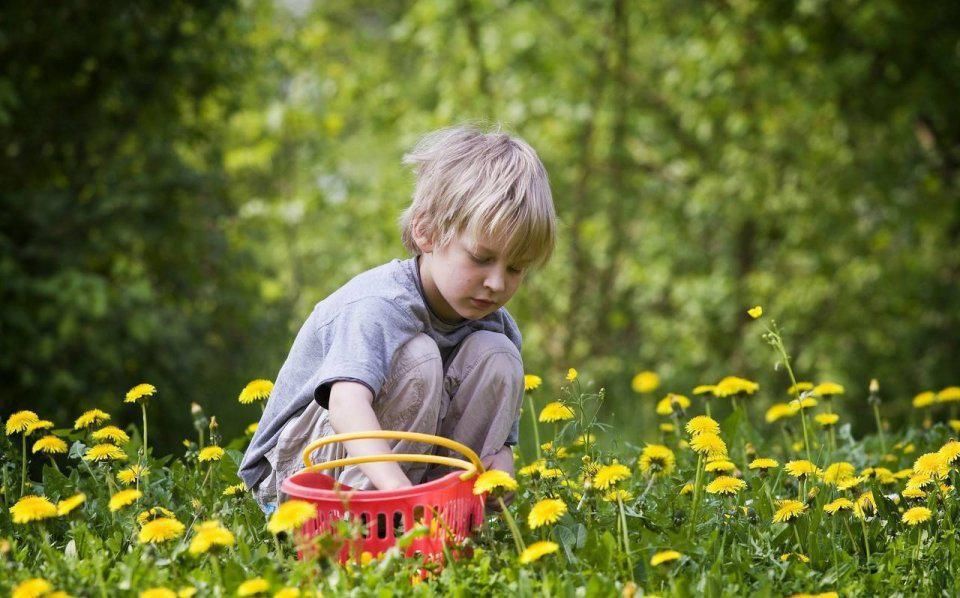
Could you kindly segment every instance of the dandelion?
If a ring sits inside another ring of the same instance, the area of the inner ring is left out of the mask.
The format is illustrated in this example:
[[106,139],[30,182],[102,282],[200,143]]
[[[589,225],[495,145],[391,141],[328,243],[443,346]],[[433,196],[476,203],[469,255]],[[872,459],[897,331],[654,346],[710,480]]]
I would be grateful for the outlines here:
[[178,594],[169,588],[161,587],[155,587],[143,591],[138,594],[138,598],[177,598]]
[[824,473],[815,464],[807,460],[795,460],[785,463],[784,470],[789,475],[801,479],[809,477],[819,477]]
[[473,494],[478,495],[488,493],[494,490],[515,491],[518,486],[517,481],[507,473],[501,470],[491,469],[479,475],[474,483]]
[[139,479],[147,475],[149,468],[135,464],[118,472],[116,476],[119,481],[125,485],[129,485],[134,483]]
[[212,445],[202,449],[199,453],[198,458],[199,462],[213,462],[220,461],[225,454],[223,449],[220,446]]
[[544,556],[554,553],[558,550],[559,545],[550,541],[539,541],[526,548],[521,554],[519,558],[520,564],[525,565],[538,560]]
[[232,532],[222,526],[220,522],[216,520],[201,523],[195,527],[196,532],[190,544],[189,549],[190,554],[195,555],[206,553],[212,549],[219,547],[229,547],[233,546],[235,542],[235,538]]
[[142,383],[133,387],[126,393],[124,401],[126,403],[132,403],[145,400],[155,395],[157,390],[155,386],[146,383]]
[[710,494],[726,494],[733,495],[746,488],[746,484],[743,480],[729,476],[724,475],[718,477],[706,486],[706,492]]
[[129,436],[121,429],[115,426],[107,426],[92,433],[91,437],[93,440],[98,442],[107,441],[117,444],[124,444],[130,441]]
[[285,587],[278,591],[274,594],[273,598],[298,598],[302,595],[299,589],[294,587]]
[[68,449],[66,442],[54,435],[46,435],[35,442],[32,447],[32,453],[36,454],[38,452],[50,455],[55,454],[65,454]]
[[133,489],[129,489],[125,490],[122,490],[111,496],[108,505],[111,512],[115,512],[139,500],[144,495],[139,490]]
[[569,368],[565,378],[569,382],[574,382],[578,377],[578,371],[574,368]]
[[927,475],[941,479],[946,477],[949,472],[949,465],[943,454],[936,452],[930,452],[922,455],[915,460],[913,467],[913,471],[917,474]]
[[644,394],[652,392],[658,388],[660,384],[660,379],[659,375],[651,371],[641,371],[632,378],[631,385],[632,390],[639,394]]
[[39,417],[32,411],[24,410],[13,413],[7,420],[5,426],[5,435],[10,436],[17,433],[22,434],[28,430],[31,425],[39,421]]
[[939,391],[936,398],[938,402],[955,402],[960,401],[960,387],[956,386],[950,386]]
[[175,514],[171,511],[161,506],[157,506],[146,510],[137,515],[137,523],[141,526],[145,526],[148,522],[158,518],[164,517],[171,518],[175,518]]
[[683,555],[679,552],[675,550],[667,550],[663,551],[660,551],[651,556],[650,565],[654,567],[658,566],[662,564],[672,562],[680,559]]
[[748,315],[753,319],[757,319],[761,317],[763,313],[763,309],[761,305],[757,305],[747,310]]
[[517,472],[519,476],[533,476],[538,474],[546,468],[546,461],[542,459],[539,459],[521,468]]
[[794,416],[796,414],[796,410],[786,403],[777,403],[768,408],[765,414],[765,421],[768,423],[773,423],[781,419]]
[[778,501],[778,508],[773,517],[773,522],[776,523],[788,522],[802,515],[807,509],[806,505],[801,501],[787,499]]
[[47,580],[40,578],[31,578],[20,583],[14,587],[11,594],[11,598],[39,598],[47,595],[53,591],[53,587]]
[[931,391],[927,391],[917,394],[912,400],[912,406],[919,409],[931,406],[936,402],[936,394]]
[[53,422],[48,420],[38,420],[28,424],[25,431],[24,430],[25,435],[32,435],[35,431],[47,430],[52,429],[54,426]]
[[727,376],[717,383],[713,392],[714,396],[721,398],[735,396],[743,394],[750,395],[754,394],[759,388],[759,384],[746,379],[734,376]]
[[827,382],[823,382],[815,386],[812,390],[812,394],[825,398],[829,398],[835,396],[844,394],[845,390],[842,385],[829,381]]
[[780,556],[780,562],[786,562],[792,559],[802,563],[806,564],[810,562],[810,558],[803,554],[797,553],[785,553]]
[[801,381],[792,385],[787,389],[787,393],[792,396],[798,395],[799,393],[812,390],[815,386],[810,382],[805,381]]
[[713,395],[716,389],[716,385],[698,385],[692,391],[694,395],[701,395],[706,394]]
[[233,485],[227,486],[222,493],[223,496],[232,496],[241,495],[246,492],[246,488],[244,483],[240,483]]
[[788,405],[795,415],[798,412],[816,407],[818,403],[816,399],[811,397],[805,397],[801,399],[793,399]]
[[253,435],[257,430],[259,426],[259,422],[254,422],[250,424],[245,428],[245,434],[248,435]]
[[716,434],[708,432],[704,432],[694,436],[690,442],[690,447],[696,452],[701,455],[705,455],[709,458],[726,457],[727,453],[727,448],[725,442]]
[[267,528],[269,532],[275,535],[284,532],[290,532],[301,527],[305,523],[316,518],[317,514],[316,504],[300,500],[288,500],[280,505],[271,517],[268,523]]
[[833,426],[837,424],[839,420],[839,415],[835,413],[821,413],[814,416],[814,421],[823,427],[828,428]]
[[78,493],[66,499],[59,501],[56,506],[57,514],[59,516],[63,516],[68,514],[85,502],[87,496],[83,493]]
[[926,492],[919,488],[911,487],[912,488],[907,488],[901,492],[901,496],[906,499],[918,500],[926,498],[927,494]]
[[243,597],[252,596],[269,591],[270,586],[267,580],[258,577],[242,582],[237,590],[237,597]]
[[853,465],[847,462],[840,462],[829,465],[823,473],[823,480],[826,484],[835,485],[840,481],[853,476],[855,472],[855,469]]
[[561,499],[544,499],[537,502],[532,508],[528,516],[528,524],[531,529],[535,529],[548,524],[552,524],[559,520],[567,511],[567,505]]
[[593,481],[594,486],[601,490],[606,490],[617,483],[631,476],[630,469],[624,465],[617,463],[602,466],[594,476]]
[[960,441],[950,440],[937,451],[941,456],[949,465],[953,465],[960,456]]
[[162,517],[153,520],[144,525],[140,531],[138,537],[138,541],[142,544],[150,543],[155,544],[163,543],[181,536],[185,529],[184,524],[174,518]]
[[779,464],[776,460],[769,458],[757,458],[752,461],[747,467],[751,470],[756,470],[765,471],[769,469],[775,468],[779,466]]
[[93,446],[88,448],[84,455],[84,460],[89,461],[96,461],[125,460],[127,457],[123,450],[112,444],[106,443]]
[[673,451],[664,445],[655,444],[651,444],[644,447],[641,453],[638,463],[640,469],[642,473],[657,476],[668,476],[674,470],[676,461]]
[[687,483],[684,484],[679,493],[681,496],[693,493],[695,487],[693,483]]
[[685,428],[687,433],[694,437],[700,434],[708,433],[712,434],[719,435],[720,431],[720,427],[718,422],[708,416],[697,416],[690,419],[687,423]]
[[74,427],[75,430],[80,430],[110,420],[111,416],[105,412],[99,409],[93,409],[85,412],[75,420]]
[[571,408],[559,402],[551,402],[544,407],[540,413],[538,420],[543,423],[549,423],[573,419],[575,415]]
[[13,506],[9,508],[13,522],[19,524],[23,524],[46,519],[57,516],[57,507],[45,497],[33,495],[25,495],[19,500]]
[[658,415],[667,416],[674,414],[678,410],[684,410],[690,407],[691,403],[688,397],[681,395],[670,393],[657,403],[655,410]]
[[854,513],[859,519],[864,519],[876,512],[876,502],[872,491],[866,491],[859,496],[856,501],[854,507]]
[[921,506],[913,507],[904,512],[902,516],[902,521],[907,524],[913,526],[929,521],[932,515],[931,509]]
[[243,404],[250,404],[257,401],[264,401],[269,399],[273,389],[274,385],[272,381],[264,379],[256,379],[247,384],[242,390],[237,400]]
[[530,391],[535,390],[542,385],[542,378],[539,376],[530,374],[524,375],[524,387],[525,391]]
[[832,515],[844,510],[852,510],[854,507],[854,503],[850,499],[844,498],[838,498],[822,506],[824,511],[825,512]]
[[628,490],[619,488],[615,488],[606,492],[605,492],[602,498],[605,502],[628,502],[634,500],[634,495]]
[[722,458],[709,461],[708,462],[705,467],[705,471],[711,473],[728,473],[733,472],[736,468],[733,462]]

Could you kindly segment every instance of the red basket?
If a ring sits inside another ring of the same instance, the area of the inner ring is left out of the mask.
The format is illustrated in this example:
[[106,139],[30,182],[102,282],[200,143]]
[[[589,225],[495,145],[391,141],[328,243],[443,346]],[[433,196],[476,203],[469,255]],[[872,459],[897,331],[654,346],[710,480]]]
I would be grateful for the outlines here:
[[[318,517],[304,524],[301,531],[305,546],[310,546],[309,540],[320,534],[328,533],[344,543],[338,554],[341,562],[359,558],[365,551],[376,557],[396,544],[397,539],[422,523],[428,531],[424,535],[415,537],[405,549],[406,556],[422,555],[429,560],[442,561],[445,545],[455,554],[461,552],[457,549],[471,533],[482,525],[484,516],[484,497],[473,495],[474,480],[483,466],[474,452],[464,445],[442,437],[404,432],[377,431],[329,436],[313,442],[304,450],[305,469],[284,480],[282,490],[289,498],[307,501],[316,504]],[[374,461],[415,461],[453,466],[461,469],[436,480],[404,489],[391,491],[355,490],[321,471],[336,467]],[[317,448],[329,443],[353,440],[362,438],[404,439],[440,445],[456,450],[468,457],[469,461],[433,455],[391,454],[341,459],[313,465],[309,455]],[[362,522],[364,529],[360,538],[337,538],[337,522],[343,519]],[[310,557],[309,550],[300,550],[300,558]]]

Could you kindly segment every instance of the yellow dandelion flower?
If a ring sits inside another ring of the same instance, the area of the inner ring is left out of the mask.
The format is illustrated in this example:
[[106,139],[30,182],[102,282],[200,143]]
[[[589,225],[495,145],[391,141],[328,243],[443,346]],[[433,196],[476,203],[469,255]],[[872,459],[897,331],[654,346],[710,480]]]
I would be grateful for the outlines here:
[[23,524],[46,519],[57,516],[57,507],[45,497],[33,495],[25,495],[11,507],[9,509],[14,523]]
[[752,461],[748,466],[749,469],[754,470],[761,470],[761,471],[778,467],[779,463],[775,460],[770,458],[757,458]]
[[278,534],[282,532],[290,532],[301,527],[305,523],[317,517],[317,513],[316,504],[300,500],[288,500],[280,505],[270,518],[267,528],[270,533],[274,534]]
[[522,553],[519,558],[520,564],[525,565],[538,560],[544,556],[558,551],[559,545],[550,541],[539,541],[528,546]]
[[716,389],[716,385],[698,385],[692,391],[694,395],[701,395],[706,394],[713,395]]
[[5,434],[8,436],[18,433],[24,433],[29,429],[30,425],[39,421],[38,415],[32,411],[27,410],[23,410],[13,413],[7,420],[5,426]]
[[212,445],[202,449],[199,453],[198,458],[199,462],[213,462],[220,461],[225,454],[224,449],[219,446]]
[[529,374],[524,375],[524,387],[525,391],[530,391],[535,390],[542,385],[542,379],[540,376]]
[[652,392],[658,388],[660,384],[660,379],[659,375],[651,371],[641,371],[632,378],[631,385],[632,390],[639,394],[644,394]]
[[910,443],[903,447],[903,452],[906,456],[906,454],[911,454],[915,452],[916,446],[912,443]]
[[149,472],[149,468],[136,464],[117,472],[116,478],[122,483],[128,485],[135,483],[140,478],[146,476]]
[[630,469],[624,465],[618,463],[602,466],[593,477],[593,485],[601,490],[606,490],[617,483],[631,476]]
[[79,493],[58,502],[56,506],[58,516],[63,516],[68,514],[85,502],[87,496],[83,493]]
[[768,423],[773,423],[781,419],[794,416],[797,412],[796,410],[786,403],[777,403],[768,408],[765,414],[765,421]]
[[810,477],[819,477],[824,473],[815,464],[807,460],[795,460],[785,463],[784,470],[787,474],[797,478]]
[[906,483],[906,488],[922,488],[926,486],[934,484],[934,476],[930,473],[917,473],[910,476]]
[[195,555],[206,553],[213,548],[220,547],[230,547],[234,545],[235,541],[234,535],[227,529],[223,527],[219,521],[214,520],[204,522],[196,526],[194,536],[189,547],[190,554]]
[[960,441],[951,440],[946,443],[937,451],[948,464],[953,465],[960,456]]
[[679,493],[681,496],[684,495],[693,493],[695,487],[693,483],[688,483],[684,484]]
[[270,587],[268,580],[259,577],[244,581],[237,589],[237,596],[240,597],[252,596],[269,591]]
[[177,598],[192,598],[197,592],[197,588],[190,586],[186,586],[177,591]]
[[724,458],[709,460],[705,467],[705,471],[712,473],[729,473],[737,469],[734,463]]
[[726,457],[727,453],[727,448],[725,442],[716,434],[707,432],[694,435],[690,442],[690,448],[701,455],[705,455],[709,458],[719,458]]
[[683,395],[670,393],[658,402],[656,408],[656,414],[666,416],[672,415],[676,411],[680,411],[688,409],[691,405],[690,399]]
[[902,514],[902,521],[907,524],[913,526],[923,523],[930,520],[932,513],[930,509],[922,506],[915,507],[912,507]]
[[528,516],[528,524],[531,529],[536,529],[544,525],[556,523],[567,511],[567,506],[561,499],[551,499],[539,500],[532,508]]
[[950,419],[948,422],[948,426],[950,427],[952,431],[956,432],[960,432],[960,419]]
[[761,305],[757,305],[747,310],[748,315],[753,319],[757,319],[761,317],[763,313],[763,309]]
[[112,444],[105,443],[93,446],[88,448],[84,455],[84,460],[89,461],[125,460],[127,456],[122,449]]
[[901,497],[908,499],[914,499],[914,500],[926,498],[927,494],[926,492],[919,488],[907,488],[901,492]]
[[519,469],[517,473],[522,476],[531,476],[541,473],[546,467],[546,461],[542,459],[539,459]]
[[241,483],[229,486],[228,486],[223,490],[222,495],[225,496],[231,496],[242,495],[246,492],[246,488],[244,483]]
[[273,594],[273,598],[299,598],[301,595],[300,589],[293,587],[285,587]]
[[943,389],[938,392],[936,397],[938,402],[953,402],[960,401],[960,387],[956,386],[951,386]]
[[177,598],[177,593],[168,588],[162,587],[155,587],[142,591],[138,594],[138,598]]
[[105,412],[99,409],[93,409],[85,412],[75,420],[74,429],[79,430],[110,420],[111,416]]
[[724,475],[718,477],[706,486],[706,492],[710,494],[735,494],[747,487],[743,480],[729,476]]
[[479,475],[474,483],[473,494],[478,495],[491,492],[495,490],[500,490],[508,492],[516,490],[518,487],[516,480],[507,473],[501,470],[491,469]]
[[156,387],[150,384],[142,383],[133,387],[126,393],[124,401],[126,403],[131,403],[144,400],[154,395],[157,391]]
[[676,428],[673,423],[666,422],[659,424],[659,430],[664,433],[671,433],[675,432]]
[[167,517],[160,517],[145,524],[141,529],[138,536],[138,541],[142,544],[150,543],[157,544],[165,542],[180,537],[183,533],[185,529],[185,525],[176,519]]
[[759,389],[759,384],[746,379],[734,376],[727,376],[717,383],[713,393],[715,397],[721,398],[743,394],[752,395]]
[[915,474],[926,474],[941,479],[946,477],[949,472],[949,465],[943,454],[936,452],[930,452],[922,455],[915,460],[913,467]]
[[560,402],[551,402],[542,409],[539,415],[538,422],[549,423],[573,419],[575,415],[572,409]]
[[66,454],[68,447],[65,441],[54,435],[46,435],[35,442],[32,447],[32,452],[35,454],[39,452],[46,454]]
[[918,394],[912,399],[912,406],[915,408],[924,408],[933,405],[936,401],[936,394],[931,391],[926,391]]
[[801,399],[794,399],[788,404],[791,410],[795,413],[797,413],[806,409],[810,409],[817,406],[818,402],[815,398],[810,397],[806,397]]
[[26,435],[30,435],[37,431],[46,430],[52,429],[54,426],[53,422],[49,420],[38,420],[33,422],[28,423],[25,432]]
[[557,468],[545,468],[540,471],[540,477],[543,479],[553,479],[557,478],[562,477],[563,473],[561,469]]
[[863,519],[871,515],[876,512],[876,502],[872,491],[866,491],[859,496],[856,501],[854,507],[854,514],[859,518]]
[[812,390],[812,394],[825,398],[844,394],[845,390],[843,386],[834,382],[826,381],[815,386]]
[[259,422],[254,422],[250,424],[245,428],[245,434],[249,435],[253,435],[257,430],[259,426]]
[[798,553],[786,553],[780,556],[780,562],[786,562],[792,559],[800,562],[805,564],[810,562],[810,558],[805,555]]
[[824,511],[825,512],[832,515],[843,510],[852,510],[854,507],[854,503],[850,499],[844,498],[838,498],[822,506]]
[[594,444],[596,441],[596,436],[591,433],[584,433],[586,434],[581,434],[574,440],[573,445],[576,446],[583,446],[586,444]]
[[20,583],[14,587],[11,594],[11,598],[39,598],[47,595],[53,591],[53,587],[47,580],[40,578],[31,578]]
[[719,423],[715,420],[708,416],[695,416],[688,421],[685,428],[687,433],[693,436],[706,433],[719,435],[720,431]]
[[569,368],[565,378],[569,382],[574,382],[578,377],[578,371],[574,368]]
[[657,552],[651,557],[650,565],[654,567],[667,563],[678,560],[683,556],[681,553],[675,550],[666,550]]
[[111,512],[115,512],[139,500],[144,495],[139,490],[133,489],[129,489],[125,490],[122,490],[111,496],[108,505]]
[[175,514],[171,511],[161,506],[157,506],[146,510],[138,514],[137,518],[137,522],[140,526],[144,526],[150,521],[154,519],[163,517],[170,518],[175,518]]
[[238,397],[238,401],[243,404],[249,404],[256,401],[269,400],[271,394],[274,386],[272,381],[264,379],[258,379],[252,381],[245,386]]
[[664,445],[654,444],[649,444],[644,447],[639,458],[638,464],[642,473],[657,476],[668,476],[674,470],[676,461],[673,451]]
[[773,523],[787,522],[802,515],[807,509],[806,505],[799,500],[779,500],[777,510],[773,516]]
[[835,413],[821,413],[814,416],[814,421],[823,427],[828,428],[837,424],[839,420],[839,415]]
[[797,395],[802,392],[811,391],[815,386],[810,382],[805,381],[801,381],[791,386],[787,389],[787,393],[792,396]]
[[607,502],[628,502],[634,500],[634,495],[629,491],[625,489],[615,488],[604,493],[602,499]]
[[92,433],[91,438],[95,441],[101,442],[104,441],[109,441],[115,444],[124,444],[130,441],[129,435],[116,426],[106,426]]
[[826,484],[835,485],[843,480],[854,476],[855,471],[855,467],[851,464],[847,462],[838,462],[829,465],[823,474],[823,480]]

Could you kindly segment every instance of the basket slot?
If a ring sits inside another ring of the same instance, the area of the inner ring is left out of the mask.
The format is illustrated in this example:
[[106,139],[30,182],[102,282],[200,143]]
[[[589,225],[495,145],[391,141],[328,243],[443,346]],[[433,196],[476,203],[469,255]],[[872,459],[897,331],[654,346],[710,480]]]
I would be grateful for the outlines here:
[[425,517],[425,510],[424,505],[416,505],[413,509],[412,513],[413,519],[413,523],[420,523],[427,524]]
[[388,534],[387,518],[386,514],[381,512],[377,514],[376,521],[376,537],[380,539],[386,539]]
[[406,527],[404,519],[404,512],[398,510],[394,513],[393,520],[393,537],[398,538],[402,536],[406,531]]
[[368,513],[364,512],[359,514],[359,519],[362,526],[362,537],[366,539],[371,537],[370,517]]

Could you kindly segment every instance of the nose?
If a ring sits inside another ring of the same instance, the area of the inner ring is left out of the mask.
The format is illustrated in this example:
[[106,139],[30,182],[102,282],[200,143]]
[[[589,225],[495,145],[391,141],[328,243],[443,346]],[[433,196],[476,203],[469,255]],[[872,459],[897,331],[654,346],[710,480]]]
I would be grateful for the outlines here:
[[505,288],[505,274],[500,267],[495,267],[490,270],[485,279],[484,286],[491,291],[491,293],[496,294],[502,292]]

